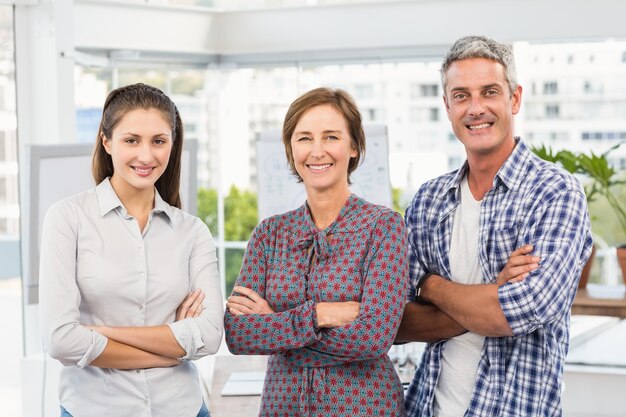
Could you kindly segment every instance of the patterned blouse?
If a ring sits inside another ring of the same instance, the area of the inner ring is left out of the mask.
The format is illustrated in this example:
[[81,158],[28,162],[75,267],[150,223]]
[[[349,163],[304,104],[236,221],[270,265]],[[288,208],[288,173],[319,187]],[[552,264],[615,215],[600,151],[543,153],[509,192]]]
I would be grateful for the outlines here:
[[[387,354],[395,337],[403,311],[407,289],[407,265],[406,238],[401,215],[351,195],[335,221],[325,230],[316,229],[306,204],[298,209],[264,220],[255,230],[249,242],[237,284],[258,292],[276,310],[275,314],[235,316],[227,312],[225,319],[226,341],[233,354],[252,354],[269,355],[260,413],[262,417],[313,416],[405,416],[402,385]],[[315,302],[359,301],[361,305],[357,319],[348,325],[327,329],[317,328]]]

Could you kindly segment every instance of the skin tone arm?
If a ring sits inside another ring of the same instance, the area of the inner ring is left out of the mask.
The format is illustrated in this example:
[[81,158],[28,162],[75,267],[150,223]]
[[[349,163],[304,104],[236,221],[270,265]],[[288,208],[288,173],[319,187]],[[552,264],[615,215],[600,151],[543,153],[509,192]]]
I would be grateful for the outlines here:
[[405,305],[404,313],[402,319],[395,341],[400,343],[417,341],[422,342],[433,342],[454,337],[467,332],[466,328],[461,325],[444,313],[437,307],[433,305],[422,305],[414,302],[410,302]]
[[533,249],[532,245],[526,245],[512,252],[508,262],[497,278],[495,284],[477,285],[467,285],[455,283],[436,275],[429,277],[422,288],[422,298],[433,305],[421,305],[414,302],[407,303],[396,341],[401,342],[419,341],[424,342],[434,342],[456,336],[468,330],[487,336],[504,336],[513,334],[499,305],[497,288],[509,282],[518,282],[526,278],[531,271],[539,267],[539,257],[528,255]]
[[[170,329],[166,324],[161,326],[131,327],[89,326],[94,330],[109,338],[106,348],[100,356],[89,365],[105,368],[126,369],[136,369],[156,367],[165,367],[177,365],[179,362],[178,358],[186,354],[183,348],[179,345]],[[197,317],[202,313],[204,296],[202,290],[198,289],[186,297],[177,310],[176,321],[191,317]]]
[[[316,313],[319,328],[324,328],[337,327],[348,324],[355,320],[359,312],[360,302],[348,301],[346,302],[321,302],[316,304]],[[232,315],[258,314],[271,314],[275,312],[266,300],[253,290],[243,287],[238,286],[234,288],[234,292],[240,294],[229,297],[227,301],[227,307]]]

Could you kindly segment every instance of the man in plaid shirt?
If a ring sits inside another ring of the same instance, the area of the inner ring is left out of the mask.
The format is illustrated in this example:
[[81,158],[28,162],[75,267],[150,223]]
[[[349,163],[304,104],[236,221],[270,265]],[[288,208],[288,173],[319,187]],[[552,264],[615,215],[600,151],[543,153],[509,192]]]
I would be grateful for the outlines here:
[[473,36],[459,39],[448,52],[441,69],[445,106],[455,134],[465,148],[468,159],[461,169],[431,180],[420,188],[406,213],[410,255],[411,302],[407,303],[397,341],[429,341],[406,398],[407,415],[428,417],[493,416],[562,416],[561,397],[564,360],[568,350],[570,311],[581,270],[591,251],[592,241],[584,191],[576,179],[561,169],[534,156],[522,140],[513,136],[513,117],[520,110],[522,89],[517,83],[512,52],[509,47],[487,38]]

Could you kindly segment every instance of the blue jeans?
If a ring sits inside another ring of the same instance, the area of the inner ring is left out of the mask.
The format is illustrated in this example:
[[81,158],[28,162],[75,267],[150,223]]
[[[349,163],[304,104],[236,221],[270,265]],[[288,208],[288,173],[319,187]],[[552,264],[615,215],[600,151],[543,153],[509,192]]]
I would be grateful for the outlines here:
[[[198,417],[210,417],[210,414],[208,409],[205,403],[203,402],[200,410],[197,416]],[[60,417],[73,417],[68,411],[61,406],[61,412]]]

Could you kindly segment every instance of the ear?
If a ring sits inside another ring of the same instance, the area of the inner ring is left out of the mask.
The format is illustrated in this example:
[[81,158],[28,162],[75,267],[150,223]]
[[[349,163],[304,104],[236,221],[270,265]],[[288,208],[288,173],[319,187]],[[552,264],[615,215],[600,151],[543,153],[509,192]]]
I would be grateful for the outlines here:
[[521,107],[522,89],[523,88],[519,85],[518,85],[512,95],[511,100],[512,114],[515,115],[518,113]]
[[104,133],[101,133],[100,137],[103,147],[108,154],[111,155],[111,141],[105,137]]
[[351,138],[350,142],[351,144],[351,149],[350,158],[354,158],[357,157],[358,153],[355,141]]

